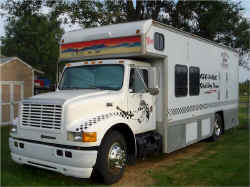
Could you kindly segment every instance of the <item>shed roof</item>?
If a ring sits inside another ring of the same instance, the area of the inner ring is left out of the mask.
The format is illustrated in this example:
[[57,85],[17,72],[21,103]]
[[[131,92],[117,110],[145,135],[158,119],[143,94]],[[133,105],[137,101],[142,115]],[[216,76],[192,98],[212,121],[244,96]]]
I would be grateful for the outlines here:
[[0,56],[0,66],[14,61],[15,60],[17,60],[23,63],[31,69],[36,72],[42,74],[44,74],[44,72],[35,68],[34,68],[28,64],[24,62],[24,61],[17,57],[6,57]]
[[0,57],[0,64],[3,64],[9,61],[12,61],[10,60],[15,58],[13,57]]

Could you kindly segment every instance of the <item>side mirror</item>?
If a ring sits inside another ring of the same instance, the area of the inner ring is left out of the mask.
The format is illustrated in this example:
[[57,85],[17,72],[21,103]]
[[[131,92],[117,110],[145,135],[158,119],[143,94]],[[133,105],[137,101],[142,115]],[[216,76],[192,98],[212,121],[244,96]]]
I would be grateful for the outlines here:
[[148,92],[152,95],[154,96],[159,94],[159,89],[157,88],[148,88]]

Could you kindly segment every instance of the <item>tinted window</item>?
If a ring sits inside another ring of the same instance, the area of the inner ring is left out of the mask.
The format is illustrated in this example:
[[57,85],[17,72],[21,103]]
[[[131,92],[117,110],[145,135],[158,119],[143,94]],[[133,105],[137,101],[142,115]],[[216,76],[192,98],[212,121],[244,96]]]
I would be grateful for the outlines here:
[[164,48],[164,35],[160,33],[157,33],[157,31],[154,35],[154,48],[158,50],[163,50]]
[[176,65],[175,68],[175,96],[178,97],[182,97],[187,95],[187,84],[188,74],[188,70],[187,66],[181,65]]
[[200,69],[197,67],[190,67],[189,70],[189,95],[192,96],[199,95],[200,91]]

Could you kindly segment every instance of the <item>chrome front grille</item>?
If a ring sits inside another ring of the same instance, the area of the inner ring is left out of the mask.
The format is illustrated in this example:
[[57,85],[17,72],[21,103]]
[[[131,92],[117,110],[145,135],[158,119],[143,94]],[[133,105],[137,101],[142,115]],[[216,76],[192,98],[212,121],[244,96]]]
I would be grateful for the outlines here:
[[22,126],[26,126],[38,128],[55,130],[59,130],[61,129],[62,111],[62,106],[58,105],[54,105],[48,104],[45,105],[41,104],[27,104],[23,103],[22,106],[21,112],[22,118]]

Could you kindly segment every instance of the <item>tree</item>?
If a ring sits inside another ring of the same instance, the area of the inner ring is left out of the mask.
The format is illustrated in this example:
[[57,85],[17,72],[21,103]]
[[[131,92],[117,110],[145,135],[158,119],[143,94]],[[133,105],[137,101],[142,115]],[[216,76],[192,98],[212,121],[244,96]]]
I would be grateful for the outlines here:
[[[2,51],[3,55],[8,56],[16,56],[20,58],[32,66],[36,68],[40,69],[45,72],[45,76],[49,78],[50,80],[55,81],[56,73],[56,64],[59,54],[59,42],[64,31],[60,27],[60,23],[57,19],[53,12],[46,16],[41,14],[39,11],[41,7],[41,3],[36,3],[29,1],[31,5],[23,4],[28,1],[21,1],[24,3],[15,4],[10,6],[9,12],[11,16],[5,29],[7,34],[2,38]],[[9,3],[15,3],[15,1],[9,1]],[[13,7],[17,8],[13,11]]]
[[31,16],[23,16],[16,20],[13,20],[8,23],[6,27],[6,36],[2,40],[2,51],[3,55],[8,56],[17,56],[29,64],[36,68],[41,69],[50,80],[55,80],[56,65],[57,59],[59,55],[59,42],[63,31],[60,28],[60,23],[56,20],[46,16],[35,14]]
[[22,0],[18,1],[14,0],[8,0],[4,6],[12,16],[11,19],[28,15],[38,14],[42,6],[47,6],[52,8],[52,17],[56,20],[61,14],[67,14],[71,19],[69,20],[65,18],[64,22],[78,23],[87,28],[88,27],[96,26],[140,20],[149,19],[151,18],[157,21],[173,26],[177,28],[200,36],[219,43],[238,49],[238,51],[241,56],[239,64],[244,67],[249,68],[250,65],[246,58],[241,58],[245,55],[248,48],[249,35],[245,30],[249,29],[249,24],[246,19],[241,14],[243,8],[240,3],[232,0],[220,1],[209,1],[167,0],[169,1],[161,0],[111,0],[84,1],[78,0],[72,0],[68,1],[60,0],[48,0],[36,1]]
[[1,8],[8,11],[8,22],[15,20],[17,18],[24,16],[31,16],[34,14],[39,14],[39,11],[44,3],[43,2],[42,0],[33,1],[29,0],[9,0],[0,4],[0,8]]
[[[231,0],[223,1],[181,1],[171,0],[167,1],[161,0],[153,0],[149,1],[145,0],[138,0],[134,1],[130,0],[115,0],[111,1],[107,0],[101,1],[86,1],[74,0],[72,1],[68,1],[67,6],[67,11],[74,22],[77,22],[87,27],[132,21],[148,19],[152,18],[157,21],[164,23],[213,41],[238,49],[239,53],[242,57],[246,52],[249,47],[248,40],[249,42],[249,35],[245,32],[243,32],[249,28],[246,18],[241,15],[243,8],[240,2],[236,2]],[[239,66],[240,65],[249,69],[250,64],[242,58],[240,58]]]

